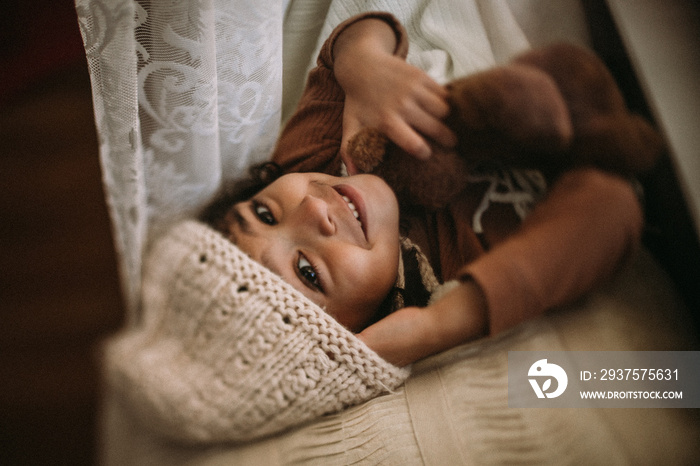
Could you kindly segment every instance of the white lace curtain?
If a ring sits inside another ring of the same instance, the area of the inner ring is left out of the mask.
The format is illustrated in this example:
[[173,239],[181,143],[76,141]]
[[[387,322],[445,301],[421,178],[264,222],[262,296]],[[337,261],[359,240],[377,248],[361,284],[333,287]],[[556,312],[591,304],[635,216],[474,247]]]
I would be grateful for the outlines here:
[[242,175],[250,164],[263,160],[270,152],[279,130],[282,98],[282,23],[287,0],[223,1],[75,0],[90,70],[104,184],[113,227],[128,315],[133,319],[138,308],[141,256],[149,240],[173,220],[192,213],[206,202],[223,182]]

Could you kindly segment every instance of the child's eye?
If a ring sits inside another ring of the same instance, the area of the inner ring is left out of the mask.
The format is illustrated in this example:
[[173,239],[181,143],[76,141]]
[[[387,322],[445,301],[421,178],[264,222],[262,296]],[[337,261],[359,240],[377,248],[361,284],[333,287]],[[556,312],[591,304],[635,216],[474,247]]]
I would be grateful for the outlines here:
[[268,207],[261,203],[253,200],[253,210],[258,219],[262,222],[268,225],[276,225],[277,222],[274,216]]
[[303,280],[311,286],[318,291],[322,292],[323,290],[319,277],[319,275],[314,266],[301,254],[300,254],[298,259],[297,266],[299,273]]

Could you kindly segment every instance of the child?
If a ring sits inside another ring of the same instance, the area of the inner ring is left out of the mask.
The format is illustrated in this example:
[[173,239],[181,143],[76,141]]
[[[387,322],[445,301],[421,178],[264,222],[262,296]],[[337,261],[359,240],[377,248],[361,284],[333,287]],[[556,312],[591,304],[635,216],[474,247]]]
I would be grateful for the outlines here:
[[[144,265],[142,323],[110,342],[105,355],[109,386],[128,413],[154,433],[185,443],[241,442],[256,439],[397,389],[409,375],[407,364],[475,338],[502,331],[575,299],[612,274],[638,245],[642,221],[641,208],[628,182],[594,169],[571,170],[558,177],[547,194],[521,224],[513,205],[494,202],[481,214],[483,194],[495,185],[491,181],[469,187],[455,202],[436,212],[402,206],[382,180],[370,174],[339,177],[346,140],[364,125],[379,128],[410,153],[422,158],[437,150],[448,150],[456,141],[440,119],[447,113],[444,90],[419,70],[405,63],[406,39],[403,29],[390,14],[370,13],[343,22],[326,42],[297,110],[282,133],[271,164],[258,169],[258,183],[215,202],[202,216],[212,227],[192,220],[176,226],[154,244]],[[454,284],[427,304],[439,281]]]
[[[489,183],[473,186],[447,208],[432,213],[418,208],[404,209],[408,236],[426,252],[440,281],[457,280],[459,284],[428,307],[407,307],[363,330],[358,336],[391,363],[403,365],[480,336],[498,333],[556,306],[571,302],[613,273],[638,245],[642,223],[641,209],[631,186],[623,179],[592,169],[578,169],[560,175],[546,197],[520,226],[512,205],[494,204],[478,219],[484,231],[477,234],[470,223]],[[361,126],[379,127],[398,145],[417,157],[429,157],[431,150],[447,150],[455,144],[454,136],[440,120],[448,113],[444,89],[404,60],[407,50],[405,31],[390,14],[368,13],[351,19],[338,26],[321,49],[317,67],[311,73],[298,108],[283,131],[272,159],[285,172],[320,172],[339,175],[343,161],[351,174],[355,171],[351,160],[342,159],[347,141]],[[398,204],[389,196],[353,191],[365,208],[359,210],[365,233],[376,233],[375,228],[385,228],[381,250],[374,258],[383,266],[351,259],[351,252],[337,263],[325,258],[321,246],[303,244],[302,239],[317,236],[327,242],[334,235],[316,222],[334,220],[328,209],[344,210],[346,220],[359,211],[354,196],[341,200],[344,185],[354,186],[356,177],[339,178],[313,173],[293,175],[307,185],[303,193],[319,203],[306,206],[301,192],[284,187],[294,183],[284,176],[247,202],[235,205],[220,226],[238,245],[255,258],[270,257],[285,244],[292,259],[283,259],[293,267],[281,274],[351,330],[362,330],[390,290],[398,261]],[[324,295],[323,278],[332,269],[333,284],[342,278],[355,298],[344,308],[332,294]],[[318,178],[335,193],[334,202],[324,201],[309,189]],[[299,223],[285,223],[279,203],[281,198],[300,213]],[[257,222],[255,242],[242,233],[243,217],[247,227]],[[386,211],[387,223],[378,224],[373,213]],[[286,229],[297,229],[299,240],[290,242]],[[370,277],[371,286],[360,279]]]
[[389,294],[396,281],[399,262],[399,212],[397,200],[392,190],[381,178],[371,175],[358,175],[342,178],[319,173],[293,173],[281,177],[251,198],[228,209],[223,219],[217,221],[220,230],[253,259],[261,263],[291,284],[350,330],[359,331],[364,328]]

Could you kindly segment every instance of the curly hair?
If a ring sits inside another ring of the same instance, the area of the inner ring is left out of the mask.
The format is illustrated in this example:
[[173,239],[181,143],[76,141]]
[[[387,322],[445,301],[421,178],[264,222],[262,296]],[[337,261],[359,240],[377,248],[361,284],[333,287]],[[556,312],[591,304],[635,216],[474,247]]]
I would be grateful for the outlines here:
[[209,205],[203,210],[199,216],[199,220],[209,225],[216,230],[225,234],[227,227],[225,221],[225,217],[233,205],[250,199],[277,179],[284,174],[282,168],[277,164],[273,162],[267,162],[250,167],[248,177],[229,186],[224,187]]

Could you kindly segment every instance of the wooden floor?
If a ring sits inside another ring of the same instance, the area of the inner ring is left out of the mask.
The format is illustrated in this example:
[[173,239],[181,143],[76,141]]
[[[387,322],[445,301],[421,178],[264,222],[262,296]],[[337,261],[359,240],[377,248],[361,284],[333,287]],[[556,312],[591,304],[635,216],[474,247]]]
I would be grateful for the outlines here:
[[95,464],[95,417],[99,393],[96,343],[119,326],[122,314],[114,252],[101,183],[89,81],[86,65],[82,63],[40,79],[2,105],[0,114],[0,277],[0,464]]
[[99,368],[96,350],[100,341],[120,326],[123,313],[110,228],[102,188],[89,78],[73,0],[33,0],[29,2],[5,2],[0,20],[0,433],[0,465],[90,465],[96,463],[96,423],[99,400]]

